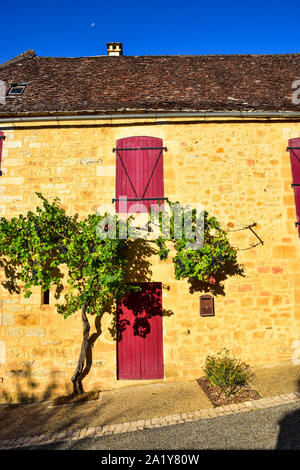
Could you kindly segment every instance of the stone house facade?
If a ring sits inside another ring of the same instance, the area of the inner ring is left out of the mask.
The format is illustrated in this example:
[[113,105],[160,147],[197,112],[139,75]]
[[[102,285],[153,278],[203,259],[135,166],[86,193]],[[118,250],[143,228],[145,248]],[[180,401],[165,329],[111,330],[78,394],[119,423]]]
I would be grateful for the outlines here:
[[[58,196],[68,212],[84,216],[105,205],[115,211],[117,156],[113,149],[124,139],[156,138],[159,146],[167,149],[163,154],[163,196],[170,200],[193,204],[200,203],[227,228],[230,242],[239,249],[239,262],[244,266],[245,276],[232,276],[224,281],[224,292],[214,294],[214,316],[200,316],[200,296],[206,293],[192,290],[188,282],[175,280],[172,261],[160,262],[156,256],[149,254],[151,270],[146,280],[136,264],[131,281],[158,284],[163,310],[173,313],[161,317],[159,340],[161,350],[159,372],[140,376],[119,373],[118,345],[109,332],[112,318],[108,311],[102,316],[101,325],[92,319],[92,333],[98,334],[92,352],[92,366],[84,382],[85,388],[115,388],[144,381],[172,381],[198,378],[206,356],[227,347],[236,355],[253,366],[297,359],[297,348],[300,342],[300,251],[295,198],[291,183],[299,183],[292,173],[289,146],[300,147],[294,139],[300,137],[300,107],[292,101],[292,83],[300,72],[300,54],[260,56],[162,56],[126,57],[121,55],[77,58],[44,58],[30,51],[0,66],[0,79],[5,85],[5,102],[0,105],[1,168],[0,185],[0,214],[9,218],[35,208],[38,202],[36,191],[51,199]],[[9,293],[1,286],[0,337],[0,387],[13,395],[23,390],[30,394],[30,382],[35,384],[33,393],[42,395],[53,386],[54,394],[68,391],[81,344],[82,328],[79,314],[65,320],[56,313],[52,292],[46,302],[38,288],[29,300]]]

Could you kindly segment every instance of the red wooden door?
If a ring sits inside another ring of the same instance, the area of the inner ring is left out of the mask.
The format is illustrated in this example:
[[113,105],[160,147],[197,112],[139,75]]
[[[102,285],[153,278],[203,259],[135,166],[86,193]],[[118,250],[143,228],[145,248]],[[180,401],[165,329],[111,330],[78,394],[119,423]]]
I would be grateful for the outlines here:
[[289,139],[289,147],[292,175],[293,182],[292,184],[294,191],[295,204],[296,208],[297,222],[296,222],[298,229],[298,234],[300,237],[300,138]]
[[118,379],[154,379],[163,378],[163,347],[162,324],[162,296],[161,283],[152,282],[154,283],[138,283],[142,291],[128,293],[123,301],[118,304],[118,344],[117,348],[118,360]]
[[[116,213],[127,212],[147,212],[152,204],[157,204],[159,199],[164,197],[163,170],[163,144],[162,139],[153,137],[140,136],[136,137],[130,137],[117,140],[116,155]],[[119,199],[126,196],[129,201],[127,204],[120,204]]]

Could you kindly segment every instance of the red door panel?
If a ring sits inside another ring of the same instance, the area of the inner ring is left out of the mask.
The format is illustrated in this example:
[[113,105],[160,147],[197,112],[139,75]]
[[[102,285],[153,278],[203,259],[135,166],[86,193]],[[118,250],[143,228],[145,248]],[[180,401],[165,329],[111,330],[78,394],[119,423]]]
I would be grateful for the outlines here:
[[154,379],[163,378],[163,347],[162,324],[162,312],[161,283],[140,283],[141,291],[129,293],[126,297],[118,306],[118,379]]
[[133,328],[135,317],[133,311],[122,302],[118,307],[118,378],[127,379],[140,379],[141,368],[140,363],[140,352],[139,337],[134,334]]

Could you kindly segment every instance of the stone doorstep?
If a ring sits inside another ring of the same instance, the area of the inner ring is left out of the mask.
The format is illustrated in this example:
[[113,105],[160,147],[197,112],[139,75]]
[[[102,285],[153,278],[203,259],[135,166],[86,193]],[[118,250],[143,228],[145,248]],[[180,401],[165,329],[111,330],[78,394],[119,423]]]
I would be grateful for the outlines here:
[[236,404],[224,405],[214,408],[210,408],[202,410],[153,418],[116,424],[65,431],[54,433],[43,434],[35,436],[29,436],[0,440],[0,450],[11,449],[22,447],[42,445],[55,442],[69,440],[75,441],[89,437],[100,437],[105,435],[118,434],[139,431],[173,425],[203,419],[210,419],[216,417],[241,413],[257,409],[261,409],[284,404],[293,403],[300,400],[300,392],[281,395],[254,400]]

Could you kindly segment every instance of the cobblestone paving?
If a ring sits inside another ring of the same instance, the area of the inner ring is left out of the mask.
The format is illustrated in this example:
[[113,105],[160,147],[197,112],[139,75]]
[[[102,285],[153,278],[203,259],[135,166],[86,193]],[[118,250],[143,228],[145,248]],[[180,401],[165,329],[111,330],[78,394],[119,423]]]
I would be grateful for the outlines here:
[[115,424],[96,427],[89,427],[76,430],[66,430],[62,432],[50,433],[13,439],[0,440],[0,450],[28,447],[50,444],[55,442],[70,441],[74,441],[89,438],[93,438],[108,435],[125,433],[154,428],[158,428],[203,419],[207,419],[251,411],[300,401],[300,392],[295,392],[256,400],[248,401],[242,403],[223,406],[196,411],[142,420],[127,422],[120,424]]

